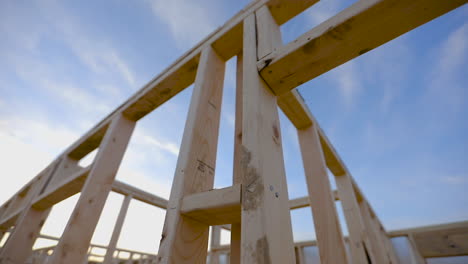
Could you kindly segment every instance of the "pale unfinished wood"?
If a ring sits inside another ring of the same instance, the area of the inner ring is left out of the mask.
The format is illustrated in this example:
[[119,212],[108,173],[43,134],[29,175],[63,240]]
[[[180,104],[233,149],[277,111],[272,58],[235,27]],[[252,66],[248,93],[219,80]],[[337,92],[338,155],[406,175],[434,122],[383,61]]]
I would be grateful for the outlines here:
[[298,246],[295,247],[296,255],[296,263],[299,264],[306,264],[305,259],[303,248],[304,247]]
[[120,115],[115,118],[111,123],[99,147],[99,150],[91,166],[91,169],[82,190],[79,198],[62,236],[54,252],[49,264],[74,263],[80,263],[84,260],[95,228],[98,221],[108,195],[111,190],[114,179],[133,131],[136,123]]
[[181,203],[184,196],[213,189],[216,158],[222,91],[225,67],[225,63],[216,53],[211,46],[206,46],[202,53],[189,110],[172,187],[161,240],[158,256],[160,263],[201,263],[206,261],[208,241],[208,225],[204,224],[181,215]]
[[426,260],[424,258],[421,254],[415,241],[414,240],[413,235],[409,234],[407,237],[411,252],[412,256],[412,260],[414,261],[414,264],[426,264]]
[[[288,196],[283,159],[281,137],[276,98],[269,90],[260,77],[256,69],[257,53],[256,36],[262,37],[263,32],[256,32],[256,17],[252,15],[244,19],[243,64],[242,127],[242,157],[241,161],[242,171],[242,208],[241,263],[294,263],[295,259],[288,201]],[[271,18],[259,15],[257,19],[276,27]]]
[[220,189],[215,189],[205,192],[196,193],[191,195],[188,195],[183,198],[180,213],[186,216],[208,225],[219,225],[231,223],[236,223],[240,222],[241,189],[241,185],[240,184]]
[[110,241],[106,250],[106,253],[104,259],[103,264],[111,264],[114,258],[114,252],[115,252],[120,235],[130,203],[132,199],[132,195],[129,195],[125,196],[120,209],[119,214],[116,221]]
[[[217,248],[220,246],[221,238],[221,228],[218,226],[212,226],[211,229],[211,248]],[[218,251],[213,251],[211,255],[210,256],[210,264],[220,264],[220,256]]]
[[[240,184],[242,181],[242,168],[241,164],[242,154],[242,124],[243,120],[242,113],[243,103],[242,99],[243,93],[242,85],[243,73],[243,57],[242,52],[237,55],[236,66],[236,85],[235,108],[235,117],[234,140],[233,175],[233,184]],[[237,223],[232,223],[231,227],[230,256],[230,264],[240,264],[241,236],[241,222]]]
[[368,206],[365,200],[359,201],[359,205],[363,222],[366,228],[366,234],[370,242],[369,254],[371,254],[377,263],[389,264],[390,260],[388,256],[385,251],[385,249],[379,235],[378,230],[376,230],[375,226],[372,220],[370,215]]
[[125,183],[115,180],[113,184],[112,185],[112,191],[121,194],[125,196],[131,195],[133,200],[138,200],[144,203],[152,205],[162,209],[166,209],[167,207],[167,200],[163,198],[153,194],[147,192]]
[[[308,207],[310,206],[309,196],[303,196],[305,197],[301,197],[289,200],[289,206],[291,210]],[[335,189],[332,193],[333,195],[333,199],[336,201],[340,200],[338,194],[338,193]]]
[[370,246],[370,242],[367,238],[364,223],[359,209],[359,205],[349,175],[345,174],[340,176],[335,176],[335,180],[341,200],[341,203],[348,228],[349,236],[349,245],[352,263],[369,263],[368,261],[367,254],[375,264],[377,260],[374,258],[366,248]]
[[321,262],[322,264],[329,263],[348,263],[345,245],[329,180],[323,153],[316,127],[311,125],[308,129],[298,130],[298,135],[305,173],[309,197],[312,210]]
[[296,40],[264,57],[259,63],[258,67],[263,78],[277,95],[282,94],[344,63],[369,51],[401,35],[466,3],[466,0],[453,0],[449,1],[431,0],[361,0],[301,36]]
[[0,250],[0,263],[24,263],[32,253],[32,247],[38,236],[42,227],[50,212],[50,208],[43,210],[39,210],[32,207],[32,201],[40,192],[44,185],[48,177],[52,176],[55,172],[54,168],[56,164],[52,164],[42,172],[38,176],[35,180],[29,183],[28,187],[22,189],[18,194],[18,201],[21,197],[22,205],[18,205],[20,212],[14,221],[14,226],[6,242]]

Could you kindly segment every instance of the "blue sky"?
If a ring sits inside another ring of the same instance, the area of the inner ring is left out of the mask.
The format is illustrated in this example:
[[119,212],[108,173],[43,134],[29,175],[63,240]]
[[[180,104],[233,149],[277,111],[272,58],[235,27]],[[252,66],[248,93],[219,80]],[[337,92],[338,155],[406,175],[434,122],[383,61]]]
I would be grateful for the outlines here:
[[[0,169],[3,179],[0,189],[1,204],[74,141],[191,47],[245,6],[249,1],[181,0],[113,1],[1,1],[0,7]],[[464,6],[390,42],[303,85],[298,89],[345,162],[388,230],[468,219],[468,121],[467,73],[468,55],[468,7]],[[117,177],[121,180],[164,197],[168,197],[192,89],[188,88],[139,122]],[[230,60],[227,67],[215,182],[216,188],[231,184],[232,166],[234,110],[235,60]],[[135,249],[156,251],[164,212],[132,201],[129,215],[119,245]],[[305,179],[295,129],[281,113],[281,124],[290,199],[306,195]],[[285,44],[355,2],[349,1],[330,0],[321,2],[281,27]],[[93,241],[106,245],[122,198],[118,195],[111,195]],[[314,239],[310,208],[292,211],[295,240]],[[77,196],[56,207],[42,231],[59,236]],[[151,226],[155,229],[145,234],[138,226]]]

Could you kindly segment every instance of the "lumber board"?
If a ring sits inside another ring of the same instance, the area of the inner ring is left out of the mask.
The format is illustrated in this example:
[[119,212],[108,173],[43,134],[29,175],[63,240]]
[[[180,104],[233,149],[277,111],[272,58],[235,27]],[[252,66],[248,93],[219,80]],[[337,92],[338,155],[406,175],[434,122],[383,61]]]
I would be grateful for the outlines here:
[[[310,206],[309,196],[305,196],[303,197],[301,197],[289,200],[289,206],[291,210],[303,208]],[[338,194],[338,193],[335,189],[332,193],[335,201],[339,201],[340,200]]]
[[90,166],[83,168],[81,168],[74,173],[65,178],[60,182],[50,187],[47,191],[35,198],[32,206],[37,209],[44,209],[49,208],[58,203],[72,196],[81,191],[82,188],[90,171],[91,167]]
[[[234,141],[233,166],[233,184],[240,184],[242,181],[242,168],[241,164],[242,156],[242,129],[243,117],[242,113],[243,103],[242,99],[243,95],[243,89],[242,85],[243,75],[243,56],[241,51],[237,56],[236,61],[236,84],[235,107]],[[237,223],[233,223],[231,226],[231,230],[230,245],[231,249],[230,254],[230,263],[235,264],[240,264],[241,248],[241,222]]]
[[335,180],[339,193],[342,198],[341,203],[348,229],[349,237],[350,242],[349,242],[348,246],[352,261],[352,263],[372,263],[372,259],[375,264],[376,260],[369,250],[371,246],[366,234],[366,230],[359,207],[358,200],[357,200],[350,176],[346,174],[339,176],[335,176]]
[[242,157],[241,161],[243,185],[242,202],[241,263],[295,263],[295,258],[290,215],[289,214],[288,196],[284,166],[282,146],[276,97],[271,93],[259,75],[256,69],[257,53],[257,37],[265,37],[269,39],[279,39],[264,34],[268,32],[280,32],[274,30],[256,31],[257,23],[267,23],[271,26],[277,26],[266,10],[250,16],[244,20],[242,79],[243,84],[242,105]]
[[[417,232],[421,239],[424,240],[426,239],[425,235],[428,234],[428,239],[431,239],[434,233],[438,233],[438,238],[444,238],[447,234],[451,234],[453,236],[461,238],[465,235],[468,228],[468,221],[458,222],[452,223],[411,228],[388,231],[388,233],[391,238],[412,236]],[[454,256],[467,255],[467,253],[460,253],[460,250],[468,251],[468,245],[464,244],[457,244],[460,246],[455,250],[446,247],[446,241],[441,244],[437,240],[428,240],[427,243],[422,243],[417,245],[419,253],[422,252],[427,251],[431,252],[435,247],[443,246],[438,249],[437,256],[451,257]],[[313,240],[309,240],[307,241],[299,241],[294,243],[295,248],[301,248],[313,246],[317,246],[317,241]],[[223,245],[212,249],[213,250],[227,252],[229,251],[229,246]],[[345,241],[349,241],[348,237],[345,237]],[[437,244],[431,244],[428,242],[434,242]],[[426,258],[433,257],[425,255]]]
[[112,191],[123,195],[126,196],[130,195],[134,199],[157,207],[162,209],[166,209],[167,207],[167,200],[163,198],[145,191],[130,185],[117,180],[115,180],[112,186]]
[[313,125],[306,129],[297,130],[306,179],[309,199],[310,199],[318,245],[320,255],[321,263],[348,263],[346,249],[336,207],[333,196],[319,136],[316,126]]
[[197,263],[206,261],[208,241],[208,225],[181,215],[182,198],[188,195],[213,189],[220,118],[225,67],[225,63],[210,45],[203,49],[200,61],[185,127],[180,151],[174,177],[158,254],[160,263]]
[[[258,1],[253,1],[232,18],[176,60],[164,70],[145,85],[137,92],[105,117],[59,155],[51,164],[59,161],[63,156],[67,156],[73,159],[79,160],[97,148],[101,142],[110,123],[113,118],[122,113],[131,120],[136,121],[140,119],[192,84],[195,78],[196,71],[199,61],[201,50],[206,46],[211,45],[225,61],[236,55],[240,52],[242,48],[243,20],[258,9],[266,4],[270,6],[276,19],[284,23],[315,3],[317,0],[297,0],[293,5],[289,4],[284,4],[286,0],[260,0]],[[27,188],[27,184],[22,188]]]
[[241,183],[230,187],[219,189],[215,189],[186,196],[183,198],[181,208],[180,210],[182,214],[210,226],[236,223],[240,222],[241,189]]
[[468,255],[468,225],[465,226],[453,227],[448,226],[440,230],[435,229],[424,231],[420,231],[412,232],[413,239],[421,255],[426,258],[435,257],[457,256]]
[[99,147],[98,151],[82,189],[81,193],[64,231],[60,240],[50,260],[49,264],[71,263],[82,263],[86,256],[91,239],[109,193],[111,191],[112,185],[136,123],[121,115],[113,119]]
[[111,264],[113,261],[113,256],[116,249],[117,244],[125,219],[132,197],[131,195],[126,195],[123,201],[115,224],[114,227],[111,238],[107,248],[106,251],[104,259],[103,264]]
[[258,62],[258,67],[263,78],[277,95],[283,94],[308,81],[389,41],[458,7],[466,3],[466,0],[452,0],[448,1],[434,0],[361,0],[304,34],[294,41],[276,50]]

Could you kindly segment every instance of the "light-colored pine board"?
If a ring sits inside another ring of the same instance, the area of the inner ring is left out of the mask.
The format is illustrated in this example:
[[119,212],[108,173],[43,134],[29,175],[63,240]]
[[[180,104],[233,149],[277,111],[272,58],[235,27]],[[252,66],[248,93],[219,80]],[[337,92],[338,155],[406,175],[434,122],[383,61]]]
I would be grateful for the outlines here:
[[420,250],[419,250],[417,245],[413,237],[413,235],[409,234],[407,237],[409,244],[410,249],[414,263],[415,264],[426,264],[426,260],[425,259],[421,254]]
[[117,180],[116,179],[112,185],[112,191],[118,193],[119,193],[125,196],[130,195],[132,196],[132,199],[138,200],[144,203],[155,206],[162,209],[166,209],[167,207],[167,200],[163,198],[135,187]]
[[[243,103],[242,99],[243,95],[242,85],[243,81],[243,56],[241,51],[237,56],[236,61],[236,85],[235,108],[235,120],[234,137],[233,180],[233,184],[240,184],[242,181],[242,168],[241,164],[242,154],[242,124],[243,120],[242,113]],[[237,223],[232,223],[230,247],[231,247],[230,256],[230,264],[240,264],[241,236],[241,222]]]
[[111,264],[113,261],[114,255],[120,235],[125,219],[132,197],[131,195],[126,195],[128,196],[125,196],[120,209],[119,214],[115,223],[111,238],[107,248],[103,263],[104,264]]
[[298,135],[307,184],[309,198],[312,210],[315,229],[321,262],[322,264],[329,263],[348,263],[345,245],[332,192],[322,149],[318,133],[315,126],[310,126],[308,129],[298,130]]
[[365,233],[370,242],[370,247],[367,249],[372,258],[372,260],[376,263],[390,264],[390,260],[386,252],[383,244],[380,238],[379,232],[376,228],[374,222],[371,217],[368,206],[366,201],[362,200],[359,203],[361,214],[365,228],[366,232]]
[[240,222],[241,189],[241,184],[221,189],[214,189],[209,191],[196,193],[194,194],[185,196],[182,201],[180,212],[186,216],[208,225],[219,225]]
[[[303,196],[305,197],[301,197],[289,200],[289,206],[291,210],[308,207],[310,206],[309,196]],[[333,199],[336,201],[340,200],[338,194],[339,193],[335,190],[331,193],[333,193]]]
[[373,49],[466,3],[466,0],[452,0],[448,1],[432,0],[359,0],[359,1],[301,36],[296,40],[264,57],[259,63],[258,67],[263,78],[277,95],[283,94],[308,81],[340,65]]
[[211,46],[206,46],[203,51],[201,57],[184,132],[167,210],[158,256],[160,263],[198,263],[206,261],[208,241],[208,225],[196,221],[188,217],[181,216],[182,198],[188,195],[209,190],[213,188],[215,168],[222,93],[225,67],[225,63],[216,53]]
[[243,58],[243,75],[242,116],[243,120],[242,127],[242,157],[241,161],[242,171],[242,208],[241,263],[294,263],[295,259],[292,234],[291,221],[289,213],[288,196],[284,166],[281,137],[276,98],[263,82],[256,69],[257,55],[257,41],[256,36],[262,37],[262,32],[256,32],[256,23],[268,23],[272,26],[277,26],[271,17],[250,15],[244,21]]
[[113,119],[99,147],[99,149],[75,207],[58,244],[49,263],[50,264],[71,263],[69,264],[77,263],[81,264],[84,260],[94,231],[108,195],[111,190],[113,182],[136,123],[120,115]]
[[[212,226],[211,229],[211,244],[210,248],[219,248],[221,240],[221,228],[218,226]],[[219,252],[215,251],[214,250],[210,256],[210,263],[208,264],[220,264],[220,257]]]
[[[366,254],[366,247],[370,247],[370,242],[367,238],[364,224],[359,207],[359,206],[349,174],[339,176],[335,176],[335,180],[340,197],[342,197],[341,203],[349,233],[349,245],[352,263],[369,263]],[[372,261],[373,256],[367,251]]]
[[0,263],[25,263],[27,259],[32,253],[32,247],[42,227],[50,212],[50,209],[42,210],[37,210],[31,206],[33,198],[39,193],[41,188],[45,181],[47,175],[43,175],[51,172],[48,169],[45,173],[36,178],[37,181],[31,184],[31,188],[19,195],[25,199],[25,204],[21,212],[15,220],[14,227],[9,236],[7,241],[0,251]]

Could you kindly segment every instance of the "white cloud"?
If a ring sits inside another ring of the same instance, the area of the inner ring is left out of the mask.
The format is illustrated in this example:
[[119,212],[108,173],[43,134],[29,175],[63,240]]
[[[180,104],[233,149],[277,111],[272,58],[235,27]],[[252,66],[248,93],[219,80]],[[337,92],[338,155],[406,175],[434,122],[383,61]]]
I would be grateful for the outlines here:
[[338,11],[340,7],[340,1],[333,0],[330,0],[326,1],[320,1],[312,6],[308,11],[308,16],[312,23],[316,25],[325,21],[329,18],[338,13]]
[[448,175],[441,178],[439,179],[443,182],[449,184],[457,185],[460,184],[464,184],[468,183],[468,175]]
[[211,4],[203,3],[199,1],[181,0],[173,0],[169,1],[159,0],[152,0],[150,3],[153,13],[168,26],[172,35],[180,48],[188,48],[195,44],[214,30],[216,25],[212,20],[216,13]]
[[356,70],[356,66],[354,62],[351,61],[335,69],[331,72],[330,77],[331,81],[336,84],[341,96],[347,107],[350,107],[354,105],[357,98],[358,94],[361,89],[362,85],[361,83],[360,76]]

